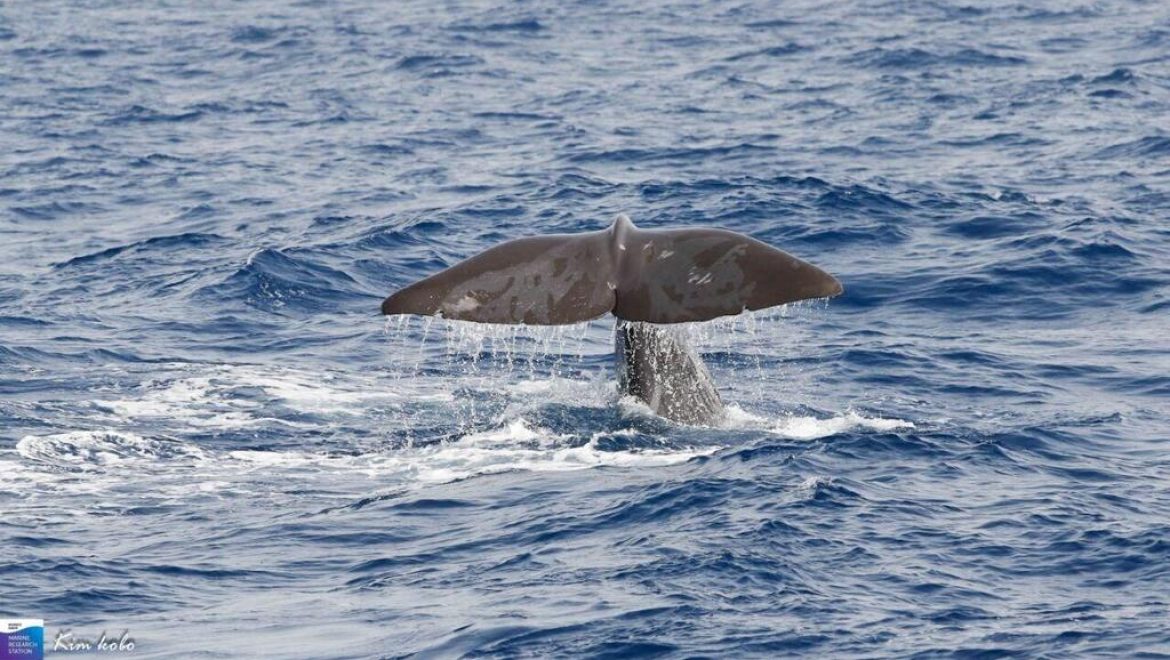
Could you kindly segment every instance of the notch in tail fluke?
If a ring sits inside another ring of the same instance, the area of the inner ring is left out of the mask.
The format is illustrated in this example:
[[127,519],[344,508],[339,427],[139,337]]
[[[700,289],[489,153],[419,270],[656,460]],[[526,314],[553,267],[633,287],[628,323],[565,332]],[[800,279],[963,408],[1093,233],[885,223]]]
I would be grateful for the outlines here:
[[806,299],[840,295],[843,286],[825,271],[757,240],[728,230],[700,228],[640,230],[624,215],[619,215],[609,229],[585,233],[538,236],[507,241],[394,293],[382,302],[382,314],[416,314],[487,323],[550,325],[584,322],[611,312],[620,319],[656,323],[701,321]]

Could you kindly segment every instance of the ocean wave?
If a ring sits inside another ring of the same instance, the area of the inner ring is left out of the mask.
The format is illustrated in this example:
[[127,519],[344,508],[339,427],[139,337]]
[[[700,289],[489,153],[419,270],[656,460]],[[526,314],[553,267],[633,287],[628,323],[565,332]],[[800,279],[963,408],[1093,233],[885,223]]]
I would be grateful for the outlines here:
[[72,258],[66,261],[54,264],[54,268],[69,268],[99,264],[109,259],[126,254],[148,255],[152,253],[197,249],[216,246],[223,246],[229,242],[224,237],[214,234],[192,232],[165,236],[158,236],[128,244],[107,248],[100,251]]
[[221,301],[231,300],[271,313],[296,313],[319,312],[339,308],[342,304],[360,301],[369,303],[369,295],[359,290],[356,281],[346,273],[276,249],[262,248],[252,252],[241,267],[221,282],[203,287],[194,293],[194,298]]
[[1147,136],[1134,141],[1120,143],[1101,149],[1094,154],[1094,158],[1107,159],[1140,157],[1159,158],[1170,154],[1170,137],[1156,136]]
[[1024,65],[1029,61],[1022,56],[1010,55],[1000,55],[973,48],[964,48],[942,54],[919,48],[908,48],[888,49],[881,46],[858,53],[849,59],[853,64],[882,69],[915,69],[935,67],[1011,67]]

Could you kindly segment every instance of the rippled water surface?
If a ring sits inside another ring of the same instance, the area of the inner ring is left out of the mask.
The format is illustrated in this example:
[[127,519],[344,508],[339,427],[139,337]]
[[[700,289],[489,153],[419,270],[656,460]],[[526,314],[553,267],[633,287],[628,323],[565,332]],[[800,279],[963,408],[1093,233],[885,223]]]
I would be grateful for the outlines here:
[[[642,657],[1170,655],[1170,9],[1162,2],[656,2],[342,2],[13,2],[0,5],[0,535],[0,616],[45,617],[48,634],[130,630],[140,657]],[[508,237],[599,229],[622,211],[643,227],[713,225],[750,234],[823,267],[844,282],[845,296],[687,328],[729,403],[728,420],[715,427],[675,426],[616,394],[611,318],[563,328],[507,328],[378,316],[382,296]]]

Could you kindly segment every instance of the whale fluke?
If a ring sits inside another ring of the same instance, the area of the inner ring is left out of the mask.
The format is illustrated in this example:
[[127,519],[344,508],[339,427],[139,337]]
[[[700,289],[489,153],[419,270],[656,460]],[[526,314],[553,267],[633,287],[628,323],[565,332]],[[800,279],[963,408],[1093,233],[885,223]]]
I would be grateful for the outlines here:
[[625,215],[619,215],[609,229],[586,233],[523,238],[503,243],[394,293],[382,302],[383,314],[419,314],[486,323],[563,324],[586,321],[611,312],[616,316],[615,345],[619,370],[619,391],[644,401],[656,414],[686,424],[711,424],[724,417],[720,397],[701,358],[687,344],[684,332],[658,325],[712,319],[804,299],[835,296],[843,291],[838,280],[812,265],[754,239],[727,230],[696,228],[639,231]]
[[706,320],[805,299],[835,296],[843,291],[839,282],[823,270],[750,237],[722,229],[694,228],[641,231],[623,214],[608,229],[586,233],[538,236],[507,241],[394,293],[382,302],[382,314],[415,314],[486,323],[553,325],[583,322],[611,312],[619,319],[652,323],[674,323]]

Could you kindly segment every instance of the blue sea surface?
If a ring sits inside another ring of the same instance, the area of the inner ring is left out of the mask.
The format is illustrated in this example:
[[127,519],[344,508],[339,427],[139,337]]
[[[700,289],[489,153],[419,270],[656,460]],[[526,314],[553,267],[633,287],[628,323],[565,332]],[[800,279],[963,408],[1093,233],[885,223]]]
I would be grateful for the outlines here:
[[[0,4],[0,619],[45,618],[47,645],[63,630],[84,638],[129,631],[138,658],[587,657],[1170,657],[1170,6],[1162,2],[877,1],[300,2],[46,0]],[[549,329],[379,316],[384,295],[514,236],[602,229],[624,211],[641,227],[717,226],[752,235],[836,274],[846,294],[687,327],[729,406],[728,420],[711,427],[676,426],[617,394],[611,318]]]

